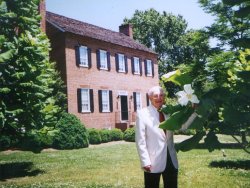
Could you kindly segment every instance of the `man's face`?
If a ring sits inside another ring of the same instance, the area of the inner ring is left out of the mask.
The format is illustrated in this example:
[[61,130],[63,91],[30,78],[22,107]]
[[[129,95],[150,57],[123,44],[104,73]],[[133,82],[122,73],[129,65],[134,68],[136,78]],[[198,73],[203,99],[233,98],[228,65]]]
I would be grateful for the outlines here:
[[164,103],[164,93],[160,92],[159,93],[155,93],[149,97],[149,98],[151,102],[151,103],[155,108],[160,109]]

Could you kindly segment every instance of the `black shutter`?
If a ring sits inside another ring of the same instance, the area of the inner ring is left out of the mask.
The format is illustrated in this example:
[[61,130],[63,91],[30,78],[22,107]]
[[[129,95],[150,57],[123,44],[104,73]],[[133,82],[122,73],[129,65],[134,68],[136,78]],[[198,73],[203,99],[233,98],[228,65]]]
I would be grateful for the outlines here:
[[115,54],[115,59],[116,67],[116,71],[119,72],[119,61],[118,54]]
[[149,97],[147,92],[146,94],[146,101],[148,107],[149,105]]
[[140,74],[142,77],[142,63],[140,58],[139,61]]
[[147,60],[144,60],[145,72],[146,77],[148,75],[147,64]]
[[108,71],[112,70],[111,69],[110,58],[110,52],[107,52],[107,61]]
[[137,110],[136,101],[137,103],[136,98],[136,92],[133,92],[134,106],[134,112],[138,111]]
[[113,102],[112,91],[110,89],[109,94],[109,102],[110,108],[110,112],[113,112]]
[[90,96],[90,110],[93,114],[94,110],[94,106],[93,93],[93,89],[91,89],[89,90],[90,94],[89,92]]
[[97,60],[97,69],[100,70],[100,52],[99,48],[96,52]]
[[124,56],[125,64],[125,72],[128,73],[128,69],[127,56]]
[[131,64],[132,74],[134,74],[134,57],[132,57],[131,60]]
[[75,46],[75,50],[76,62],[76,66],[78,66],[79,68],[80,62],[80,46]]
[[102,90],[98,90],[98,94],[99,104],[99,112],[102,112],[103,111],[102,104]]
[[92,61],[91,56],[91,49],[89,48],[87,49],[88,53],[88,68],[90,69],[92,65],[91,59]]
[[152,77],[154,77],[154,65],[153,61],[151,61],[152,65]]
[[78,112],[81,113],[82,111],[82,107],[81,94],[81,90],[79,87],[77,90],[77,98]]

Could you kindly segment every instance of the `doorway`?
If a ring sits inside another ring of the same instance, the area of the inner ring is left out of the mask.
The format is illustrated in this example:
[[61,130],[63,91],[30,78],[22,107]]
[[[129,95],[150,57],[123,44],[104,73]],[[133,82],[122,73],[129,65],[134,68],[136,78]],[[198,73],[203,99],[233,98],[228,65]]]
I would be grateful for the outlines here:
[[120,96],[121,104],[121,121],[127,121],[128,119],[128,97],[124,95],[122,95]]

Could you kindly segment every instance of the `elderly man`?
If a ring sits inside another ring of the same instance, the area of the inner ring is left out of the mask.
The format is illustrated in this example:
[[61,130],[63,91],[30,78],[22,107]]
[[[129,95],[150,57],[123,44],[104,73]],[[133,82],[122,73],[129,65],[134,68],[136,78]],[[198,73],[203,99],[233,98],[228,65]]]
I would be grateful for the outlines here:
[[[174,147],[173,136],[173,131],[165,131],[159,127],[160,122],[168,118],[168,115],[163,114],[159,112],[164,102],[164,92],[162,88],[158,86],[150,88],[148,94],[151,104],[147,107],[142,109],[137,112],[136,129],[136,144],[142,168],[144,171],[144,178],[145,188],[158,188],[161,175],[163,178],[164,188],[172,188],[177,187],[178,168],[178,164],[176,152]],[[193,121],[196,116],[194,113],[182,127],[187,127]]]

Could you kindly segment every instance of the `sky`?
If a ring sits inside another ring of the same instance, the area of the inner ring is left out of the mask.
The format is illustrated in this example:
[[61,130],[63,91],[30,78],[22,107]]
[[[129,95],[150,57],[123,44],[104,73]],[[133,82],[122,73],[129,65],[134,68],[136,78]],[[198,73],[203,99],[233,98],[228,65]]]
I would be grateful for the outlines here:
[[119,31],[119,27],[123,22],[124,18],[131,18],[136,10],[144,11],[153,8],[159,12],[163,14],[163,11],[176,15],[182,15],[188,24],[188,29],[200,29],[206,26],[210,26],[213,22],[213,17],[202,10],[198,3],[198,0],[46,0],[46,10],[58,14],[81,21],[101,27],[114,31]]

